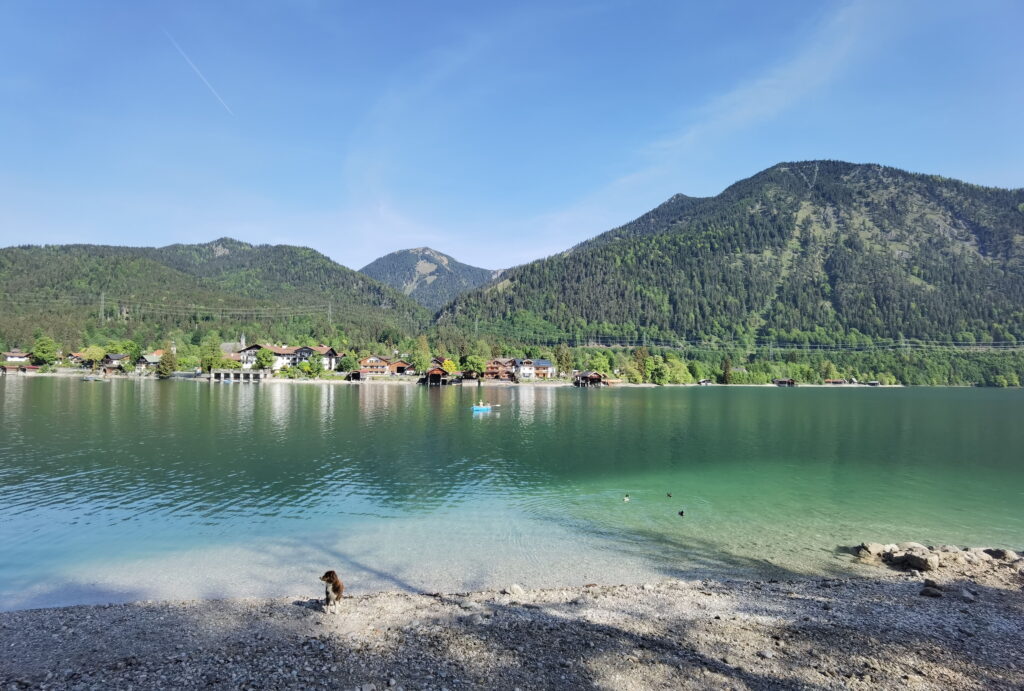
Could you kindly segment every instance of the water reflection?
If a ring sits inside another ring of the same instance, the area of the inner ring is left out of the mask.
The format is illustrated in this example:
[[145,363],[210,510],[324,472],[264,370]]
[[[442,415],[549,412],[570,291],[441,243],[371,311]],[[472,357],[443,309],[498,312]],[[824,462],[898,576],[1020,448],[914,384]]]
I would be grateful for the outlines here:
[[[651,535],[688,547],[667,557],[679,565],[716,562],[713,555],[686,553],[686,548],[769,555],[785,544],[820,544],[867,537],[1017,544],[1024,539],[1024,472],[1016,461],[1024,433],[1016,422],[1024,408],[1021,392],[922,390],[659,389],[587,391],[543,386],[436,388],[382,384],[326,385],[275,383],[248,385],[119,381],[97,385],[71,379],[0,379],[0,538],[0,586],[30,580],[62,560],[115,559],[242,542],[256,544],[305,534],[322,547],[345,534],[348,554],[385,539],[387,548],[480,569],[495,555],[537,565],[562,551],[578,563],[599,563],[623,536],[635,536],[631,554],[663,549]],[[485,416],[474,415],[470,407],[482,397],[501,406]],[[676,515],[681,505],[688,509],[685,523]],[[354,534],[370,536],[356,546]],[[624,491],[635,500],[623,506]]]

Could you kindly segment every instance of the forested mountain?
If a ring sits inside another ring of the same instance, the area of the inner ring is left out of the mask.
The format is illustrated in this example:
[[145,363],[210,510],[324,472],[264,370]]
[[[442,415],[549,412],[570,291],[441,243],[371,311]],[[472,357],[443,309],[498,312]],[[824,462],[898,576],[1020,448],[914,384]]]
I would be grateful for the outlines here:
[[305,247],[253,245],[226,238],[199,245],[172,245],[160,248],[87,245],[9,247],[0,249],[0,340],[8,346],[31,344],[35,330],[43,330],[64,344],[81,344],[98,330],[147,343],[174,329],[192,334],[214,328],[234,337],[246,330],[251,337],[286,339],[335,337],[339,328],[347,334],[370,340],[395,339],[421,332],[429,323],[429,313],[406,296]]
[[463,264],[449,256],[429,248],[423,247],[394,252],[379,258],[361,269],[360,272],[376,280],[396,288],[426,307],[436,311],[460,295],[491,280],[498,272]]
[[441,325],[472,326],[479,333],[520,334],[525,341],[638,341],[644,338],[805,343],[863,342],[907,338],[970,342],[1024,339],[1024,190],[986,188],[936,176],[915,174],[893,168],[829,161],[778,164],[707,199],[677,195],[640,218],[558,255],[507,270],[498,282],[459,297],[438,316]]

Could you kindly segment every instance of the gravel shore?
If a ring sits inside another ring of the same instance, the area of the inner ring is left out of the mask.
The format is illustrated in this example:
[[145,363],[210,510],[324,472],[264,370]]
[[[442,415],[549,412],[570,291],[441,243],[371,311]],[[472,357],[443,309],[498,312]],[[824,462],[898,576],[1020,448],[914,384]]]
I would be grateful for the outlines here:
[[1021,563],[995,559],[981,563],[954,563],[931,572],[891,570],[879,562],[876,577],[774,581],[676,580],[638,585],[525,590],[512,583],[503,591],[448,595],[384,593],[344,599],[340,614],[324,614],[313,575],[308,593],[301,598],[166,602],[28,610],[0,614],[0,688],[106,689],[151,688],[337,688],[341,689],[578,688],[640,689],[663,688],[1024,688],[1024,595]]

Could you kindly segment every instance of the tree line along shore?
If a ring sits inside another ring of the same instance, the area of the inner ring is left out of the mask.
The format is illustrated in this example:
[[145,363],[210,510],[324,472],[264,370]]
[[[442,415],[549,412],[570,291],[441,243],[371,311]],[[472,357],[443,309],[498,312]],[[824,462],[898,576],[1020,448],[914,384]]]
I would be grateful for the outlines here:
[[[1024,349],[927,347],[917,344],[881,349],[814,349],[773,346],[692,347],[540,346],[462,338],[420,337],[352,344],[341,338],[328,345],[308,335],[288,345],[263,343],[245,347],[248,353],[238,353],[245,340],[225,342],[217,331],[189,335],[182,333],[142,345],[130,339],[98,337],[85,345],[63,344],[40,332],[31,344],[2,351],[0,366],[7,372],[49,372],[67,366],[90,370],[104,369],[107,374],[169,376],[175,372],[209,372],[214,369],[260,368],[270,370],[275,377],[294,379],[351,378],[352,372],[361,372],[364,379],[388,374],[423,373],[436,366],[466,379],[488,378],[522,380],[528,378],[573,379],[574,373],[591,372],[622,383],[654,385],[704,383],[758,385],[784,381],[805,385],[853,382],[911,386],[966,386],[1019,387],[1024,376]],[[507,362],[526,360],[548,363],[549,369],[544,376],[516,376],[500,370],[515,370]],[[400,372],[367,365],[374,357],[384,363],[401,363]],[[308,357],[295,357],[303,348]]]

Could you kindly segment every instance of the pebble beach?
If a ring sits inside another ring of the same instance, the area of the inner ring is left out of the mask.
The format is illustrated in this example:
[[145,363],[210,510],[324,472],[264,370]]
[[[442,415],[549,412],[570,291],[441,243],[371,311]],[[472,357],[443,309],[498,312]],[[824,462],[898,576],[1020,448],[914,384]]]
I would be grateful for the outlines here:
[[633,585],[603,585],[531,590],[512,584],[502,590],[470,593],[376,593],[344,599],[339,615],[324,613],[319,588],[288,598],[152,602],[15,611],[0,614],[0,689],[299,688],[351,689],[568,688],[651,689],[1024,688],[1024,562],[1012,551],[867,544],[855,552],[874,569],[870,577],[781,580],[671,580]]

